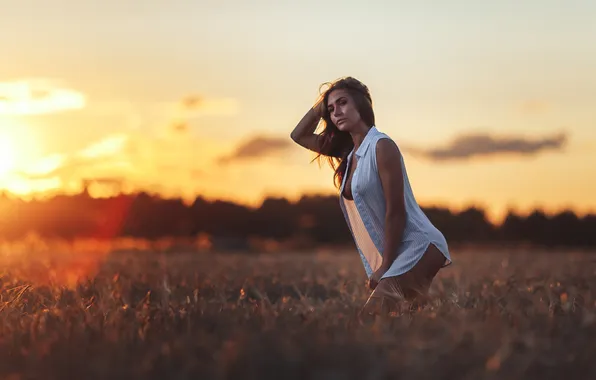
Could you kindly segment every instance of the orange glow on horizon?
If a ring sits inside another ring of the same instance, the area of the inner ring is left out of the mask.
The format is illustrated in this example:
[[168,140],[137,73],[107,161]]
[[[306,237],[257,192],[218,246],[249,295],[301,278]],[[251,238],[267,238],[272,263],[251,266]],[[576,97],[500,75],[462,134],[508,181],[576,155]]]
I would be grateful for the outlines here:
[[0,189],[5,190],[18,195],[25,195],[35,192],[50,190],[61,186],[57,178],[48,178],[38,181],[30,181],[23,173],[39,174],[53,168],[57,167],[59,163],[54,163],[53,167],[48,167],[48,162],[39,160],[39,142],[27,125],[12,119],[2,117],[0,120]]
[[0,180],[7,175],[10,171],[14,169],[16,159],[15,156],[15,152],[13,146],[13,142],[6,136],[0,133]]

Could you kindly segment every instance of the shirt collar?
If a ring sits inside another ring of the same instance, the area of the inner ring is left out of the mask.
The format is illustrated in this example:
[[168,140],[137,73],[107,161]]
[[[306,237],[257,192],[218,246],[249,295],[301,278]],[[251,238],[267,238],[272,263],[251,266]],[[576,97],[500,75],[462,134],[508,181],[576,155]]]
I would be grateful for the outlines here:
[[357,149],[355,153],[358,158],[362,157],[366,152],[372,141],[374,136],[377,132],[377,128],[374,124],[369,130],[366,135],[358,149]]

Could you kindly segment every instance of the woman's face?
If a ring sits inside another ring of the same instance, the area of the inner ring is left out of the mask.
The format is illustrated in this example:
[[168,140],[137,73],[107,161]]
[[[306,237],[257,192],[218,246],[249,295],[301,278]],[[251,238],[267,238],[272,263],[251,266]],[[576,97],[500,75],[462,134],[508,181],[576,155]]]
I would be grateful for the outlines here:
[[361,117],[351,96],[346,89],[336,89],[329,94],[327,104],[327,109],[330,115],[331,120],[333,123],[340,131],[347,132],[353,131],[360,121]]

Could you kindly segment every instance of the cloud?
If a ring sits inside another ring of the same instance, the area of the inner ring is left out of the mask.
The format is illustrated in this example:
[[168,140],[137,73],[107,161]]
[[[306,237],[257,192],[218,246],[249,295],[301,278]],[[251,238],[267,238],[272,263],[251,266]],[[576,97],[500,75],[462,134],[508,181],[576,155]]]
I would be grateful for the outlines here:
[[120,173],[124,174],[135,169],[128,163],[115,160],[109,160],[94,158],[86,158],[79,156],[70,156],[65,159],[61,165],[47,171],[37,170],[26,171],[17,173],[22,177],[28,180],[32,180],[36,181],[57,178],[63,183],[68,183],[73,180],[80,181],[86,178],[100,177],[107,174],[111,178],[115,177],[114,173]]
[[184,134],[188,132],[190,128],[189,127],[188,123],[183,122],[179,122],[177,123],[173,123],[171,126],[171,128],[172,132],[177,133]]
[[512,154],[528,156],[537,154],[542,151],[549,150],[561,150],[567,142],[567,134],[562,134],[534,139],[530,139],[523,137],[498,137],[485,134],[468,134],[457,137],[450,143],[447,146],[427,149],[410,147],[405,149],[414,154],[426,157],[434,161],[464,160],[475,157],[484,156],[482,157],[508,154]]
[[59,184],[62,190],[71,191],[79,191],[83,183],[91,184],[96,188],[100,184],[103,188],[137,190],[154,190],[158,184],[176,192],[183,186],[193,186],[193,181],[204,180],[209,173],[205,173],[203,165],[206,161],[199,158],[209,149],[210,142],[184,137],[173,139],[166,136],[153,136],[133,131],[125,133],[109,134],[85,146],[71,154],[54,154],[46,156],[15,174],[22,181],[28,181],[28,188],[39,189],[38,183],[51,180]]
[[528,100],[521,103],[518,107],[519,111],[524,114],[537,114],[544,113],[548,111],[552,108],[552,104],[548,102],[540,100]]
[[26,79],[22,80],[0,83],[0,115],[29,115],[54,113],[69,110],[82,109],[86,104],[86,99],[84,94],[74,90],[61,87],[54,81],[47,79]]
[[219,164],[228,164],[234,161],[241,161],[249,159],[255,159],[263,157],[283,151],[291,147],[292,146],[288,140],[284,138],[274,137],[257,136],[241,144],[229,155],[221,157],[217,160]]
[[67,158],[67,156],[63,154],[59,154],[55,153],[43,157],[37,161],[25,168],[25,172],[21,173],[28,177],[34,177],[39,176],[45,178],[49,172],[51,173],[63,166]]
[[121,134],[113,134],[93,143],[71,155],[57,154],[47,155],[18,174],[23,178],[30,180],[44,180],[58,177],[64,184],[74,179],[78,181],[88,177],[107,177],[112,178],[129,174],[135,170],[133,163],[128,156],[130,140],[128,135]]
[[[212,158],[217,158],[229,151],[229,142],[194,134],[192,119],[205,114],[228,114],[236,111],[237,103],[230,99],[216,99],[197,96],[188,96],[175,102],[146,104],[134,104],[121,101],[109,101],[90,104],[84,111],[99,116],[118,114],[130,115],[131,123],[123,123],[117,132],[106,132],[105,135],[69,149],[71,153],[62,151],[46,156],[14,173],[11,184],[22,184],[18,191],[25,193],[36,191],[41,183],[53,183],[54,189],[67,192],[78,191],[86,181],[98,185],[125,185],[126,191],[166,189],[172,193],[195,190],[211,179],[213,173],[210,167]],[[250,146],[239,151],[239,156],[250,155]],[[47,96],[42,93],[36,93],[32,97]]]
[[173,116],[176,121],[181,118],[186,120],[191,118],[208,115],[233,115],[237,113],[239,108],[237,100],[233,98],[214,98],[197,95],[188,95],[176,103],[171,106]]
[[180,136],[191,132],[191,126],[194,120],[204,116],[232,116],[238,113],[239,106],[237,100],[233,98],[215,98],[198,95],[187,95],[178,101],[165,104],[164,109],[164,119],[162,123],[166,128],[167,133]]
[[79,153],[82,157],[89,158],[96,158],[116,154],[123,151],[128,141],[128,136],[124,134],[115,134],[107,137],[99,141],[92,144],[84,149]]

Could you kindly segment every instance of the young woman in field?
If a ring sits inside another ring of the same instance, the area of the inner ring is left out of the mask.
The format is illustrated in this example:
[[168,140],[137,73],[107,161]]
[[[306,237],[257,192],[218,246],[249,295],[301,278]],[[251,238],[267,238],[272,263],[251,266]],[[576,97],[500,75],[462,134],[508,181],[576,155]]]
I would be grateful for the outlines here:
[[[351,77],[346,77],[333,82],[304,116],[291,133],[291,139],[301,146],[317,153],[317,158],[326,157],[334,171],[334,183],[339,190],[340,206],[353,237],[369,280],[369,286],[373,290],[363,309],[367,313],[399,307],[402,301],[424,301],[432,280],[441,268],[452,263],[445,237],[430,221],[420,208],[413,194],[400,150],[394,141],[376,127],[371,95],[366,85]],[[324,127],[320,134],[314,133],[322,118]]]

